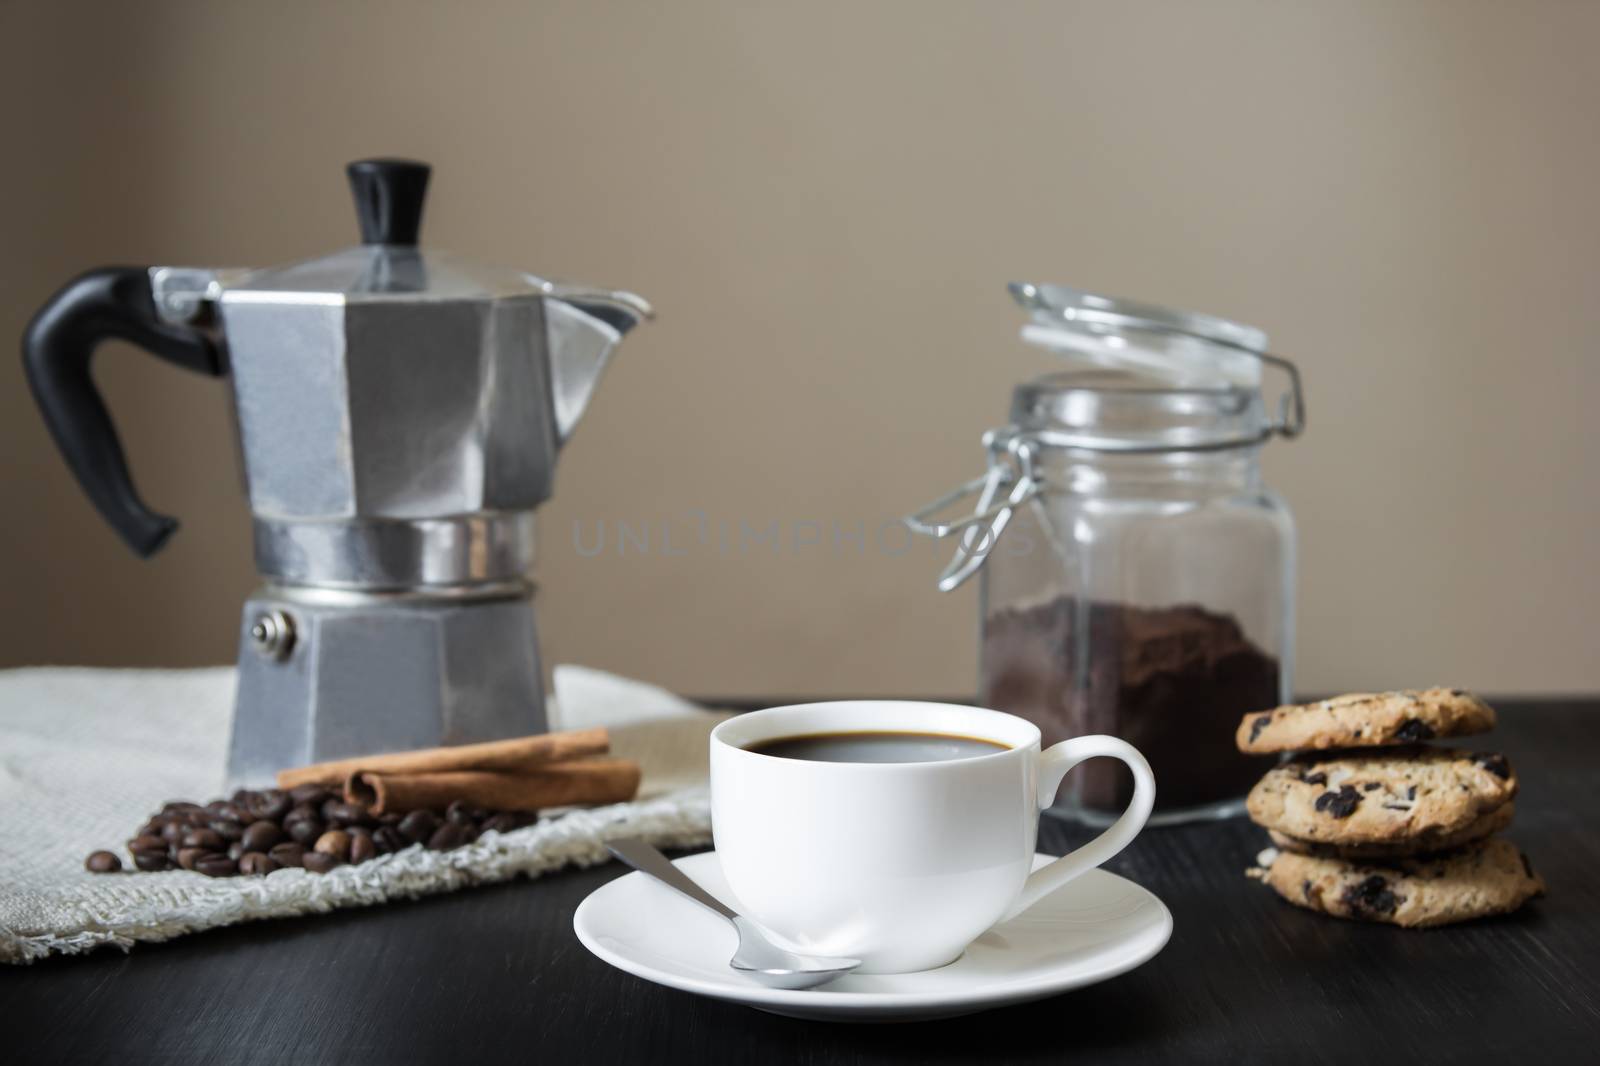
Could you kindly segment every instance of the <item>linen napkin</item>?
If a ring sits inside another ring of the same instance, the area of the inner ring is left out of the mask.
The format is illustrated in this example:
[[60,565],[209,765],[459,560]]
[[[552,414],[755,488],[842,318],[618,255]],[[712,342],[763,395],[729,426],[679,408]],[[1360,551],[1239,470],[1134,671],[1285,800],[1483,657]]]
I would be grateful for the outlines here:
[[706,787],[708,733],[726,715],[701,709],[661,688],[568,664],[553,670],[552,730],[607,726],[615,755],[639,760],[644,777],[634,802],[554,814],[513,833],[487,833],[475,843],[448,852],[431,852],[419,846],[319,875],[293,868],[262,877],[214,879],[188,871],[91,875],[82,868],[86,854],[100,848],[118,851],[144,818],[170,799],[208,800],[221,795],[234,684],[232,667],[182,671],[33,668],[0,672],[0,962],[23,963],[54,953],[81,953],[109,943],[123,948],[250,920],[302,915],[437,893],[606,861],[606,839],[640,836],[662,847],[692,847],[711,839]]

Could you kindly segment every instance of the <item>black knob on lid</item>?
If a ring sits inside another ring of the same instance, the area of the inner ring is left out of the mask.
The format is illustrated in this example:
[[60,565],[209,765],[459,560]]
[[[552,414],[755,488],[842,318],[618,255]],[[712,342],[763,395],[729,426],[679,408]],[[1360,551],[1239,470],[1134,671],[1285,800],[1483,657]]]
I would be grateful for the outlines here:
[[431,169],[428,164],[410,160],[381,158],[355,161],[348,165],[347,172],[356,205],[363,243],[368,244],[415,246],[418,242],[424,200]]

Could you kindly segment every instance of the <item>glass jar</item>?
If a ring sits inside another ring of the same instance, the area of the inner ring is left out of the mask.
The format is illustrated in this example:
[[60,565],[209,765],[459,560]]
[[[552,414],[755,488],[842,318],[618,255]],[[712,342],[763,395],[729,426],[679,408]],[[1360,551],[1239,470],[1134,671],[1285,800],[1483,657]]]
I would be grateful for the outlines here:
[[[1238,324],[1053,286],[1013,285],[1013,294],[1034,317],[1023,338],[1073,358],[1076,368],[1016,385],[1008,425],[984,434],[989,471],[908,520],[915,530],[939,536],[961,535],[956,557],[939,581],[949,591],[976,573],[981,581],[979,704],[1023,716],[1041,727],[1045,745],[1075,735],[1106,733],[1125,739],[1147,755],[1158,783],[1154,824],[1236,815],[1263,766],[1236,751],[1234,735],[1242,716],[1287,702],[1292,690],[1295,534],[1288,505],[1262,481],[1259,454],[1272,435],[1296,436],[1305,418],[1294,366],[1266,353],[1263,333]],[[1054,811],[1101,825],[1126,808],[1133,784],[1125,766],[1096,759],[1068,776]],[[1261,387],[1265,365],[1288,373],[1291,389],[1269,415]],[[976,493],[976,514],[944,525],[929,517]]]

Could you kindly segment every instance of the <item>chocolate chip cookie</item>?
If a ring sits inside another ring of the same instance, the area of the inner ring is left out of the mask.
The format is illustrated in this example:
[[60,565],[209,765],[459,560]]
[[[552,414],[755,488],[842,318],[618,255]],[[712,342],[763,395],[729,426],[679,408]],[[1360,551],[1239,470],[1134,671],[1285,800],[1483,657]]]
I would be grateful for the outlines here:
[[1244,716],[1236,732],[1236,744],[1240,751],[1257,754],[1334,748],[1381,746],[1480,733],[1492,729],[1495,723],[1495,712],[1481,700],[1463,690],[1436,688],[1427,690],[1345,695],[1309,704],[1285,706]]
[[1504,837],[1493,837],[1454,853],[1425,859],[1395,859],[1378,864],[1296,854],[1269,849],[1258,856],[1258,864],[1248,875],[1263,881],[1287,901],[1309,909],[1344,918],[1388,923],[1408,927],[1438,926],[1516,910],[1529,899],[1543,894],[1546,888],[1523,853]]
[[1275,830],[1268,830],[1274,846],[1281,850],[1300,854],[1356,860],[1375,860],[1431,854],[1458,848],[1489,836],[1506,828],[1513,820],[1515,803],[1507,802],[1483,815],[1459,830],[1442,833],[1421,833],[1412,838],[1391,843],[1370,843],[1334,844],[1303,840]]
[[1373,752],[1347,752],[1302,756],[1268,771],[1247,798],[1247,810],[1254,823],[1302,841],[1343,846],[1378,844],[1414,844],[1457,834],[1512,800],[1519,784],[1505,756],[1418,745]]

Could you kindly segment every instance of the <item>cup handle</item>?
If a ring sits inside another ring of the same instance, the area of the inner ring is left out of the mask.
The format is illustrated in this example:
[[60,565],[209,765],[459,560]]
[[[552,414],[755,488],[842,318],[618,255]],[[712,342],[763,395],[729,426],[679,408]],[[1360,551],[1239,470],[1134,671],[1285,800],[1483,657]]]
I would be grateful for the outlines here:
[[1094,757],[1113,757],[1125,763],[1134,776],[1134,790],[1129,806],[1113,824],[1090,842],[1034,872],[1027,878],[1020,895],[1003,920],[1013,917],[1080,875],[1107,862],[1131,842],[1143,828],[1152,811],[1155,794],[1154,778],[1147,761],[1137,749],[1122,740],[1107,735],[1091,735],[1071,739],[1055,744],[1041,753],[1038,766],[1038,803],[1040,808],[1049,807],[1064,776],[1081,762]]

